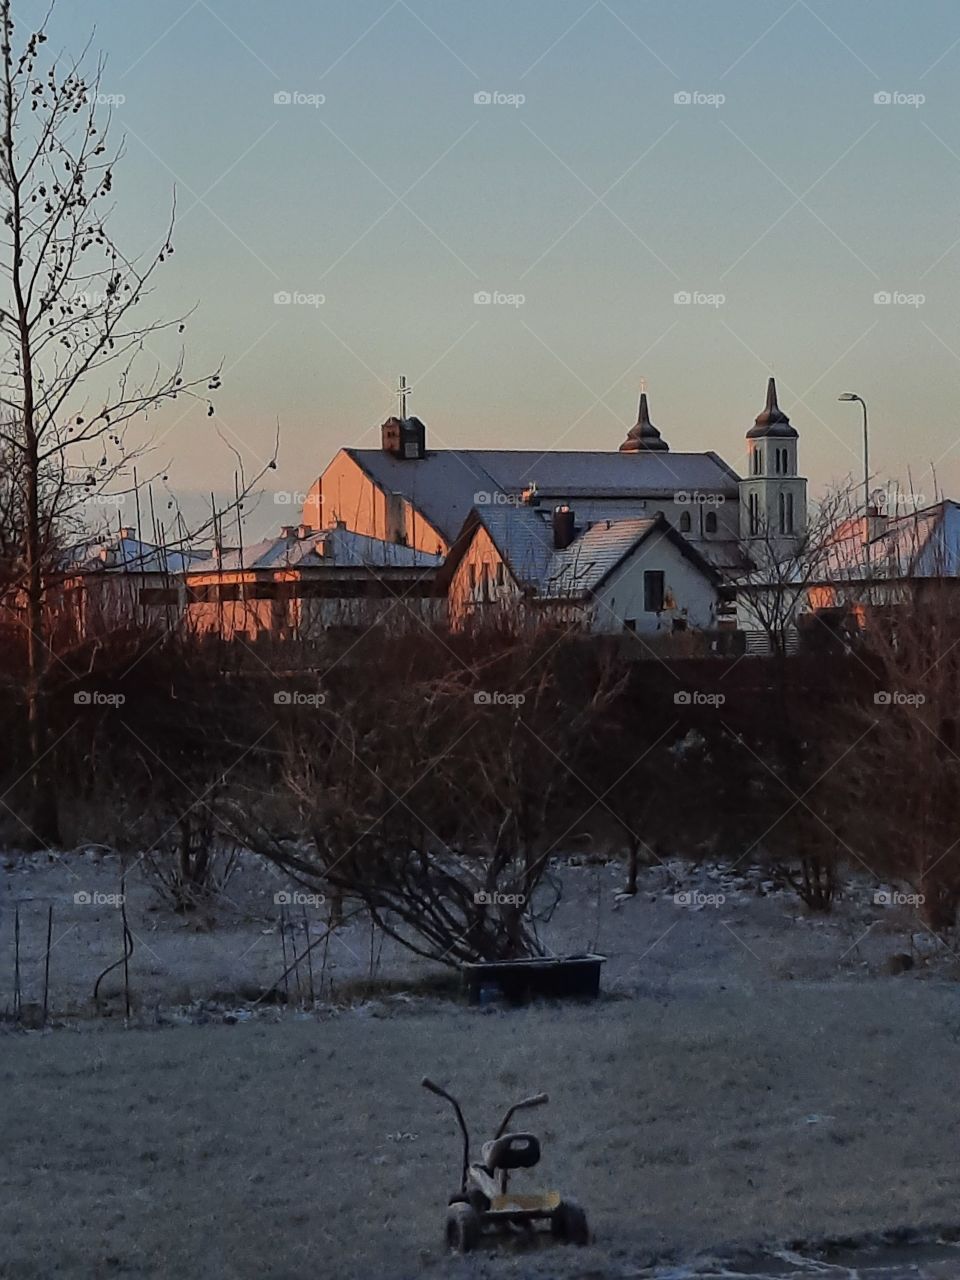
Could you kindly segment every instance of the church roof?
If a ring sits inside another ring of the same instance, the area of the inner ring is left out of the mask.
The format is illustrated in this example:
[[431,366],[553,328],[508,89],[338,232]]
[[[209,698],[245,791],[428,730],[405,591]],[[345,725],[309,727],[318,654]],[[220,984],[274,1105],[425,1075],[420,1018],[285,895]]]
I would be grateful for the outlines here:
[[755,420],[755,425],[746,434],[746,439],[773,438],[798,438],[798,433],[778,405],[775,380],[771,375],[768,381],[767,394],[765,406]]
[[562,500],[580,496],[628,501],[646,498],[670,500],[677,491],[698,491],[736,496],[739,476],[716,454],[642,451],[628,454],[606,451],[548,450],[431,450],[420,460],[402,460],[380,449],[349,449],[344,450],[382,490],[403,496],[451,543],[474,506],[498,506],[497,496],[518,496],[532,484],[542,496]]
[[224,555],[219,565],[207,563],[196,568],[205,573],[268,571],[288,568],[307,569],[330,568],[430,568],[439,565],[441,557],[402,545],[381,540],[338,527],[323,530],[309,530],[301,538],[296,531],[264,539],[245,548]]

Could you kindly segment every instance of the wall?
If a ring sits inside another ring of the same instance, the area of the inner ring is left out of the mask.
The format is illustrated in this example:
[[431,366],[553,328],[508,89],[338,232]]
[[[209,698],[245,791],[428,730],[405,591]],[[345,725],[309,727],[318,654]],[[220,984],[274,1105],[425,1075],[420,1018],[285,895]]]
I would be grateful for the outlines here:
[[434,554],[438,549],[447,550],[449,545],[439,532],[414,510],[408,500],[383,493],[345,451],[340,450],[309,493],[303,508],[303,521],[316,527],[331,528],[338,519],[351,531],[391,542],[395,541],[398,532],[406,538],[406,545]]
[[[674,619],[684,619],[690,629],[705,629],[716,625],[715,610],[718,599],[716,588],[667,537],[654,533],[604,582],[596,594],[592,629],[601,632],[620,632],[626,621],[634,621],[636,632],[649,634],[672,631]],[[661,614],[644,612],[644,572],[662,570],[665,575],[665,608]]]

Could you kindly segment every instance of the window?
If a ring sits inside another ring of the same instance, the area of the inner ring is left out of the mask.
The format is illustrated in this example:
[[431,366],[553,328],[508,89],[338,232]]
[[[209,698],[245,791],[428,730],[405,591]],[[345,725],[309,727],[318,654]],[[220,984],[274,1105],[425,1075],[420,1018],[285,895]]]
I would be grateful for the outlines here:
[[472,589],[475,589],[477,585],[477,567],[476,563],[471,563],[469,567],[469,575],[470,585]]
[[623,625],[624,631],[628,632],[635,633],[637,628],[636,619],[625,619]]
[[786,532],[790,533],[794,533],[794,494],[788,493],[786,500]]
[[717,532],[718,525],[717,514],[713,511],[708,511],[705,516],[705,531],[708,533],[713,533]]
[[679,527],[680,531],[686,533],[691,531],[691,516],[689,512],[683,512],[680,517]]
[[750,536],[757,536],[760,531],[759,500],[758,494],[754,493],[750,493],[748,501],[749,527]]
[[752,460],[753,464],[753,475],[759,475],[762,473],[762,452],[759,447],[755,447]]
[[139,604],[144,605],[174,605],[178,603],[178,592],[176,587],[171,588],[142,588],[139,593]]
[[503,560],[497,562],[496,569],[496,584],[501,587],[505,585],[505,566]]
[[663,610],[665,589],[665,576],[663,571],[645,571],[643,576],[644,598],[644,611],[658,613]]

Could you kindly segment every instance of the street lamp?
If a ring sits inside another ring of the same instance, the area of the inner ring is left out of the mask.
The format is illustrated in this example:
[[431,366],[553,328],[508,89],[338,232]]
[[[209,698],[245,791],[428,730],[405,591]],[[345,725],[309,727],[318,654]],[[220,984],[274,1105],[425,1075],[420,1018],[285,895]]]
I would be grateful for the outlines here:
[[859,402],[862,408],[863,420],[863,450],[865,510],[864,539],[866,545],[869,541],[869,511],[870,507],[869,468],[868,419],[866,403],[860,396],[854,393],[843,393],[837,398],[842,402]]

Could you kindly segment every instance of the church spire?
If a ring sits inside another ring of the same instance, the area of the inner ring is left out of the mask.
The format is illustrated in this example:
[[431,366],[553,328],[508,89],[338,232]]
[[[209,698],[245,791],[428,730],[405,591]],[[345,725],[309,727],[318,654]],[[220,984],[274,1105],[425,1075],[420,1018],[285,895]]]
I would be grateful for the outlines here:
[[650,419],[646,393],[645,389],[640,396],[637,422],[630,430],[625,441],[620,447],[620,452],[668,451],[669,447],[666,441],[662,439],[660,432],[652,423]]
[[789,438],[796,438],[798,434],[791,424],[787,416],[778,405],[775,379],[772,375],[768,380],[765,408],[756,417],[754,427],[747,432],[746,439],[756,439],[768,437]]

